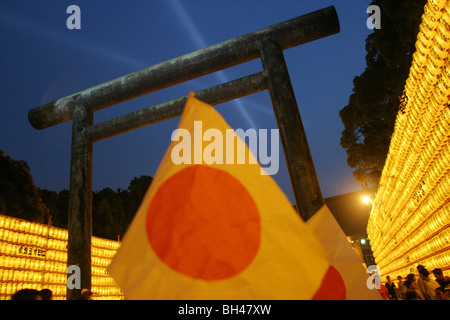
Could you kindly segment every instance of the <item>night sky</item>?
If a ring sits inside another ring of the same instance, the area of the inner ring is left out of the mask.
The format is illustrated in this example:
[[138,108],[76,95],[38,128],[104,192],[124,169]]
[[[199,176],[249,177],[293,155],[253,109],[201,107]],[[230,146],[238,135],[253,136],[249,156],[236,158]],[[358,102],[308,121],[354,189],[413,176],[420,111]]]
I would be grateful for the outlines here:
[[[28,163],[35,183],[39,188],[57,191],[69,188],[71,135],[72,121],[41,130],[34,129],[28,121],[28,111],[38,106],[133,72],[194,51],[332,5],[336,6],[341,30],[338,34],[287,50],[284,53],[324,198],[362,189],[352,176],[353,169],[348,168],[345,151],[339,143],[343,126],[338,112],[346,106],[353,87],[352,79],[365,70],[365,38],[373,31],[367,28],[367,9],[371,1],[351,0],[324,1],[284,0],[147,0],[81,0],[65,1],[43,0],[38,1],[2,0],[0,4],[0,148],[15,160],[23,160]],[[143,175],[153,176],[170,142],[171,133],[177,128],[179,118],[170,120],[94,143],[93,189],[97,191],[107,187],[126,189],[133,178]],[[94,121],[99,122],[169,100],[262,70],[260,59],[206,76],[99,111],[94,114]],[[268,92],[264,91],[235,101],[215,106],[233,128],[275,129],[276,125]],[[289,198],[294,202],[282,149],[280,143],[280,169],[274,178]],[[68,30],[66,22],[70,15],[66,11],[70,5],[77,5],[81,10],[81,29]]]

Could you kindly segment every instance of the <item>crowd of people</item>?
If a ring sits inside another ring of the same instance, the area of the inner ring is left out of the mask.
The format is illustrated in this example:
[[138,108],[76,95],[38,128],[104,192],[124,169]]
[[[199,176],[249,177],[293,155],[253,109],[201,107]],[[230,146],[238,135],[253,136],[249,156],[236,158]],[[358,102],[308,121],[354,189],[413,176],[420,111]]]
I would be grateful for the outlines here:
[[[450,277],[444,275],[441,269],[437,268],[431,271],[435,279],[430,278],[430,272],[422,265],[417,265],[418,277],[412,273],[408,274],[404,279],[398,275],[396,284],[388,275],[385,283],[381,285],[379,291],[384,300],[450,300]],[[37,290],[31,289],[21,289],[12,296],[12,300],[52,300],[52,291],[48,289]],[[81,292],[81,300],[90,300],[93,294],[90,290],[84,289]]]
[[22,289],[18,291],[12,296],[11,300],[52,300],[52,296],[53,294],[51,290],[49,289],[36,290],[34,289]]
[[[424,265],[417,265],[418,277],[412,273],[408,274],[404,279],[400,276],[396,277],[398,281],[395,283],[388,275],[386,278],[386,283],[382,284],[380,290],[379,290],[384,300],[450,300],[450,277],[444,275],[440,268],[436,268],[430,273]],[[431,273],[434,275],[434,279],[431,278]]]
[[[34,289],[22,289],[18,291],[12,296],[11,300],[52,300],[53,296],[53,292],[49,289],[36,290]],[[90,290],[84,289],[81,290],[81,295],[79,300],[91,300],[91,298],[93,294]]]

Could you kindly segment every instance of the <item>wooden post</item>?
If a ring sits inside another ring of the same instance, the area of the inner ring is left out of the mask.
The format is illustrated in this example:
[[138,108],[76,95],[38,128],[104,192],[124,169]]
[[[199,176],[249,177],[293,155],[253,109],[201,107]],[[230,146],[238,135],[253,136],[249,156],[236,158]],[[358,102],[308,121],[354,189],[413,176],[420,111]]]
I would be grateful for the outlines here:
[[301,217],[306,221],[311,217],[322,207],[324,203],[319,183],[310,151],[305,131],[302,122],[282,50],[278,44],[273,41],[269,40],[263,43],[261,49],[261,58],[264,69],[267,73],[268,86],[277,123],[290,177],[296,203],[297,209]]
[[92,161],[93,145],[91,141],[86,137],[85,130],[93,124],[93,114],[81,105],[77,105],[74,110],[73,117],[70,180],[69,207],[68,226],[68,252],[67,265],[70,266],[74,265],[79,267],[81,287],[72,289],[67,288],[67,300],[75,300],[80,297],[81,289],[91,289],[91,249],[92,227]]

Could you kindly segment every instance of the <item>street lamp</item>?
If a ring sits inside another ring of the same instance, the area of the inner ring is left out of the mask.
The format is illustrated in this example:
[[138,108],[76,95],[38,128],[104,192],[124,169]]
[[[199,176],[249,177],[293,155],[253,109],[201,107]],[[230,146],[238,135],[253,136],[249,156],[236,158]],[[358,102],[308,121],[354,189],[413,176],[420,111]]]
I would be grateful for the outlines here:
[[373,205],[373,203],[369,196],[364,196],[362,199],[362,201],[366,204],[372,203]]

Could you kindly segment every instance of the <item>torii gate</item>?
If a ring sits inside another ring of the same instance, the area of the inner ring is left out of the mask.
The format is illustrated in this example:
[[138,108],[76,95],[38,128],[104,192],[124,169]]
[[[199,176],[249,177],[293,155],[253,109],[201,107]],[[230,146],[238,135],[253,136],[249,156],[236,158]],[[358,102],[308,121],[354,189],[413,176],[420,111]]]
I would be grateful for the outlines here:
[[[181,115],[187,96],[149,107],[97,124],[93,124],[93,113],[98,110],[211,73],[259,58],[262,60],[263,71],[194,93],[196,97],[211,105],[215,105],[264,90],[269,91],[289,173],[298,212],[302,218],[306,221],[323,206],[324,202],[286,64],[284,59],[283,50],[338,33],[340,29],[336,9],[332,6],[190,53],[118,78],[30,110],[28,116],[30,122],[33,127],[40,130],[73,119],[70,179],[68,241],[68,266],[75,265],[80,267],[82,288],[91,289],[92,186],[92,164],[93,142],[104,139]],[[67,300],[77,299],[81,290],[67,288]]]

